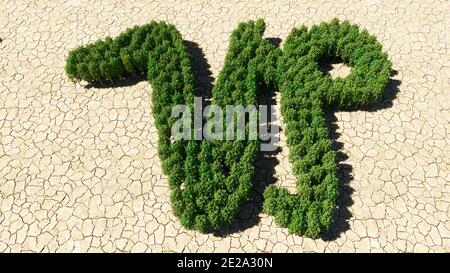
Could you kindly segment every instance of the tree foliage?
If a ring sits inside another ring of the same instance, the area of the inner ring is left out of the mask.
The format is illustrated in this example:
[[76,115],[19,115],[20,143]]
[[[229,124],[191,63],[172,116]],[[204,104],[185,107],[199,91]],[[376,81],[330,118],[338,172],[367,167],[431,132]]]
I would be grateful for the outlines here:
[[[342,108],[364,106],[379,100],[389,80],[391,69],[391,65],[379,42],[365,30],[360,31],[357,25],[353,25],[346,21],[342,23],[335,19],[330,22],[313,26],[309,30],[304,26],[293,30],[287,38],[283,50],[283,54],[278,63],[278,86],[281,93],[281,111],[286,127],[287,142],[289,149],[289,158],[296,176],[297,195],[290,194],[286,189],[270,185],[264,192],[264,210],[275,217],[275,223],[288,228],[290,232],[314,238],[318,237],[321,231],[329,230],[332,221],[337,195],[338,179],[336,173],[336,156],[331,146],[332,142],[326,124],[324,112],[325,107]],[[332,79],[330,75],[323,74],[319,69],[321,62],[339,59],[353,67],[351,73],[345,78]]]
[[[391,65],[376,38],[346,21],[341,23],[337,19],[314,26],[309,30],[304,26],[293,30],[286,40],[283,51],[262,38],[266,26],[262,19],[239,24],[232,34],[224,65],[211,94],[213,103],[220,106],[233,105],[257,105],[257,97],[262,85],[276,86],[281,92],[281,110],[286,125],[287,143],[290,151],[289,156],[295,176],[298,194],[291,194],[285,189],[270,185],[264,192],[264,210],[275,217],[276,223],[294,233],[316,238],[323,231],[329,229],[332,222],[337,194],[336,157],[325,121],[324,107],[346,108],[367,105],[380,99],[384,88],[389,80]],[[115,38],[108,38],[78,48],[69,52],[65,69],[69,79],[76,81],[84,80],[91,83],[120,80],[127,77],[146,73],[153,89],[152,105],[159,137],[158,150],[164,173],[168,176],[173,210],[185,228],[206,232],[212,231],[232,222],[243,202],[249,198],[259,144],[258,140],[171,140],[171,128],[175,118],[171,117],[172,106],[185,103],[192,111],[194,96],[194,83],[189,56],[181,36],[174,26],[163,22],[152,22],[146,25],[129,28]],[[345,78],[333,79],[319,71],[320,62],[338,58],[352,66],[352,72]]]
[[[114,39],[110,38],[80,47],[70,52],[67,59],[66,72],[69,78],[75,81],[83,80],[90,82],[114,81],[146,72],[153,89],[152,102],[159,138],[158,149],[164,172],[168,175],[171,192],[171,201],[174,212],[184,227],[205,232],[219,229],[233,220],[243,202],[249,198],[254,170],[254,162],[259,148],[257,140],[231,141],[206,140],[172,141],[170,137],[171,129],[174,119],[170,117],[172,106],[179,104],[193,105],[194,86],[189,57],[181,36],[174,26],[163,23],[153,22],[143,26],[137,26],[127,30]],[[264,20],[240,24],[232,34],[224,66],[218,77],[217,83],[212,92],[213,103],[220,106],[233,105],[257,105],[257,97],[261,84],[268,84],[275,76],[277,58],[281,51],[262,38],[265,27]]]

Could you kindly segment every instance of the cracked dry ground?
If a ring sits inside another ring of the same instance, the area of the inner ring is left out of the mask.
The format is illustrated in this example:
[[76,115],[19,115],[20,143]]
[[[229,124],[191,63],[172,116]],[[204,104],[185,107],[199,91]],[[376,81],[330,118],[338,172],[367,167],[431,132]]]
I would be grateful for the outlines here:
[[[0,235],[0,252],[135,251],[237,252],[368,251],[450,251],[450,224],[449,217],[450,195],[450,102],[450,54],[449,50],[450,2],[437,0],[397,1],[286,1],[194,1],[179,3],[175,1],[135,1],[125,4],[120,1],[69,1],[10,1],[2,6],[0,17]],[[241,21],[264,17],[267,24],[266,37],[285,38],[294,26],[315,24],[336,17],[357,23],[379,39],[388,53],[397,72],[380,104],[362,111],[329,113],[330,126],[340,158],[339,174],[341,178],[339,208],[333,229],[316,240],[288,234],[286,229],[277,227],[271,217],[261,213],[261,192],[265,184],[275,181],[289,187],[294,184],[282,133],[281,152],[263,155],[258,164],[254,200],[246,205],[236,223],[216,234],[205,235],[183,229],[171,212],[167,179],[162,174],[156,151],[156,132],[150,106],[151,88],[146,81],[109,88],[89,88],[69,82],[63,71],[68,50],[109,35],[115,36],[127,27],[153,20],[163,20],[175,24],[189,44],[200,89],[210,89],[209,80],[217,75],[223,63],[231,32]]]

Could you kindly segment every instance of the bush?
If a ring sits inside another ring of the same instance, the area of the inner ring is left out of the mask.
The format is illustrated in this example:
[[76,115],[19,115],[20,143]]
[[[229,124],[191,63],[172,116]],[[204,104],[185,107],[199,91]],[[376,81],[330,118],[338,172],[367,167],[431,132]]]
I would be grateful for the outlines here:
[[[152,99],[153,111],[159,136],[158,149],[164,172],[168,175],[171,192],[171,201],[174,213],[180,220],[184,227],[205,232],[215,230],[233,221],[242,203],[249,198],[254,170],[254,163],[258,150],[258,141],[183,141],[171,141],[171,129],[174,119],[170,117],[172,106],[179,104],[188,104],[192,109],[194,90],[193,79],[189,57],[180,34],[173,25],[153,22],[146,25],[129,29],[113,39],[109,38],[70,51],[67,59],[66,72],[69,78],[75,81],[85,80],[92,83],[118,80],[146,72],[153,89]],[[265,26],[261,19],[256,22],[241,23],[232,34],[228,52],[223,69],[218,77],[217,83],[212,92],[213,103],[221,106],[230,105],[257,105],[257,94],[261,84],[267,84],[274,80],[279,50],[262,38]]]
[[[290,194],[287,190],[271,185],[264,192],[264,211],[275,216],[275,222],[291,232],[315,238],[330,227],[335,206],[338,182],[336,174],[336,157],[325,121],[324,107],[346,108],[367,105],[380,99],[384,88],[389,80],[391,65],[381,47],[374,37],[347,22],[341,23],[336,19],[330,22],[314,26],[309,30],[304,26],[293,30],[286,40],[283,52],[262,38],[265,27],[263,20],[241,23],[232,34],[224,66],[212,91],[213,103],[220,106],[231,105],[257,105],[257,95],[263,84],[278,87],[281,93],[281,109],[286,125],[287,144],[290,150],[289,156],[296,176],[298,194]],[[128,29],[115,38],[110,38],[83,46],[69,52],[65,69],[69,78],[75,81],[84,80],[91,83],[120,80],[127,77],[145,73],[153,87],[152,106],[159,137],[158,150],[164,173],[168,175],[173,211],[184,227],[205,232],[212,231],[232,222],[243,202],[249,198],[254,170],[254,162],[258,152],[259,142],[254,140],[234,141],[208,140],[171,140],[171,128],[175,118],[171,117],[172,107],[181,103],[193,108],[194,86],[190,60],[180,33],[171,24],[153,22],[149,24]],[[319,71],[319,62],[338,58],[353,67],[352,71],[345,79],[339,78],[333,80]]]
[[[189,161],[186,161],[185,171],[196,170],[189,180],[185,180],[185,188],[181,196],[191,196],[195,198],[182,198],[184,205],[191,209],[181,211],[177,214],[184,220],[184,227],[193,228],[204,232],[218,229],[223,226],[232,222],[244,201],[248,200],[252,186],[252,181],[254,170],[254,164],[259,148],[259,142],[247,140],[223,141],[219,140],[211,141],[203,140],[200,146],[199,157],[195,157],[196,153],[191,154]],[[212,103],[224,107],[228,105],[257,105],[257,96],[262,84],[269,84],[275,76],[275,69],[266,69],[275,67],[280,51],[262,37],[266,24],[261,20],[254,22],[242,23],[233,31],[223,68],[218,77],[217,82],[212,91]],[[224,122],[224,132],[227,126]]]
[[[293,165],[293,171],[297,178],[296,183],[298,194],[294,195],[273,185],[268,186],[264,193],[265,200],[264,211],[275,216],[276,223],[288,228],[290,232],[314,238],[318,237],[321,231],[325,231],[330,228],[336,201],[338,182],[336,174],[336,157],[325,121],[324,107],[345,108],[363,106],[379,100],[390,77],[391,65],[381,46],[373,36],[346,21],[341,23],[335,18],[331,22],[313,26],[309,31],[305,26],[293,30],[286,40],[282,56],[278,64],[278,84],[281,95],[281,110],[286,126],[286,134],[290,160]],[[334,81],[330,75],[325,75],[319,71],[319,63],[332,59],[340,59],[352,67],[352,72],[344,79],[338,77]]]

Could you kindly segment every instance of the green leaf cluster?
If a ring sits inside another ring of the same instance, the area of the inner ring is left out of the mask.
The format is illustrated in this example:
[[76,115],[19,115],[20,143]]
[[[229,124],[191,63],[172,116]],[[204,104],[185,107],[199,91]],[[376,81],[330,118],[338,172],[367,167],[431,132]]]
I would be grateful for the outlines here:
[[[180,218],[183,226],[205,232],[216,230],[233,221],[243,202],[249,199],[254,171],[254,164],[259,148],[259,141],[255,140],[215,140],[209,141],[203,140],[198,148],[192,143],[192,148],[196,152],[188,152],[185,164],[185,172],[191,174],[184,179],[184,190],[175,193],[180,203],[176,206],[181,209],[175,211]],[[257,106],[257,98],[262,84],[269,84],[276,74],[276,64],[280,51],[266,40],[262,38],[265,28],[264,20],[257,20],[239,24],[237,29],[233,31],[223,68],[218,76],[217,82],[212,91],[212,104],[222,106],[224,110],[226,105],[240,105],[244,106],[253,105]],[[224,123],[224,129],[231,125]],[[249,129],[247,123],[246,134]]]
[[[376,38],[346,21],[341,23],[336,19],[310,28],[302,27],[294,29],[287,38],[283,51],[262,38],[266,25],[262,19],[239,24],[232,34],[224,65],[211,94],[213,103],[220,106],[233,105],[257,105],[258,93],[263,85],[277,87],[281,93],[281,109],[286,128],[289,156],[295,176],[298,194],[290,194],[287,190],[271,185],[264,192],[264,211],[275,216],[276,223],[294,233],[316,238],[321,232],[330,228],[336,204],[338,181],[336,174],[336,157],[325,121],[324,109],[328,107],[345,108],[367,105],[380,99],[390,76],[391,64]],[[175,120],[171,115],[172,106],[184,104],[193,109],[194,83],[189,56],[181,36],[174,26],[163,22],[153,22],[128,29],[114,38],[107,38],[78,48],[69,52],[65,69],[69,78],[75,81],[82,80],[93,83],[118,80],[145,73],[153,88],[152,103],[158,135],[158,151],[164,172],[169,178],[172,208],[184,227],[205,232],[216,230],[233,221],[242,203],[249,199],[259,140],[171,140],[171,127]],[[346,78],[334,78],[319,71],[321,62],[339,58],[352,67],[352,71]],[[247,123],[246,132],[248,137],[249,129]]]
[[[118,80],[146,72],[153,89],[152,99],[153,111],[159,136],[158,149],[164,172],[168,175],[171,192],[171,201],[174,213],[180,220],[184,227],[205,232],[212,231],[232,222],[242,203],[249,198],[254,170],[254,163],[259,147],[257,140],[229,141],[209,140],[171,141],[171,126],[175,120],[170,116],[172,107],[177,104],[186,104],[192,108],[194,91],[192,71],[186,49],[180,34],[173,25],[153,22],[146,25],[129,28],[114,39],[108,38],[70,51],[67,59],[66,72],[69,78],[75,81],[100,82]],[[276,63],[281,51],[262,38],[265,27],[263,19],[240,24],[232,34],[224,66],[217,79],[217,83],[212,92],[212,101],[219,106],[234,105],[257,105],[257,97],[261,84],[268,84],[276,78]]]
[[153,87],[152,106],[159,137],[158,142],[158,152],[162,162],[164,173],[171,174],[169,180],[172,186],[181,184],[173,180],[180,180],[184,177],[180,174],[180,162],[184,160],[186,152],[186,145],[181,141],[171,141],[171,127],[174,121],[171,115],[172,107],[178,104],[185,104],[192,108],[194,95],[194,81],[189,57],[180,33],[174,26],[163,22],[153,22],[140,26],[135,26],[126,30],[113,39],[109,37],[77,48],[69,52],[65,68],[67,76],[74,81],[86,81],[90,83],[101,83],[108,81],[120,80],[128,77],[146,73]]
[[[346,21],[342,23],[335,19],[330,22],[312,26],[309,30],[304,26],[294,29],[287,38],[283,50],[283,54],[278,63],[278,84],[281,94],[281,110],[286,127],[287,142],[289,149],[289,157],[296,179],[297,194],[291,194],[285,189],[270,185],[264,192],[264,211],[275,216],[276,223],[293,233],[310,237],[317,238],[321,232],[329,229],[332,222],[336,202],[338,182],[336,174],[336,157],[326,124],[324,112],[325,107],[344,108],[361,106],[376,102],[381,98],[383,91],[389,80],[391,69],[391,65],[379,42],[365,30],[360,31],[358,25],[353,25]],[[322,73],[319,69],[321,62],[339,59],[353,67],[348,77],[332,79],[330,75]]]

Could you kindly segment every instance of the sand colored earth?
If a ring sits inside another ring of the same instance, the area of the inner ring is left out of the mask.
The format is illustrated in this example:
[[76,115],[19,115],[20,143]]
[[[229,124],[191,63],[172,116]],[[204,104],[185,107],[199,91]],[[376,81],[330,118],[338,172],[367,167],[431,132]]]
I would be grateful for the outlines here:
[[[84,0],[50,1],[15,1],[2,5],[0,18],[0,252],[162,252],[356,252],[435,252],[450,251],[450,2],[437,0],[397,1],[389,0],[341,1],[207,1],[88,1]],[[150,104],[151,86],[143,79],[108,88],[90,88],[69,82],[64,72],[65,59],[69,50],[108,35],[114,36],[128,27],[154,20],[163,20],[176,25],[189,45],[199,89],[208,93],[223,63],[231,32],[240,22],[261,17],[267,21],[266,37],[284,40],[293,27],[304,24],[308,26],[337,17],[358,24],[377,37],[388,53],[396,71],[381,103],[358,111],[329,113],[329,122],[339,159],[340,192],[338,212],[332,230],[315,240],[288,234],[286,229],[277,227],[272,218],[261,212],[261,194],[266,184],[274,182],[292,188],[294,182],[283,132],[279,152],[261,154],[252,202],[245,205],[236,222],[215,234],[203,234],[183,229],[171,211],[167,178],[162,174],[157,152],[157,136]]]

